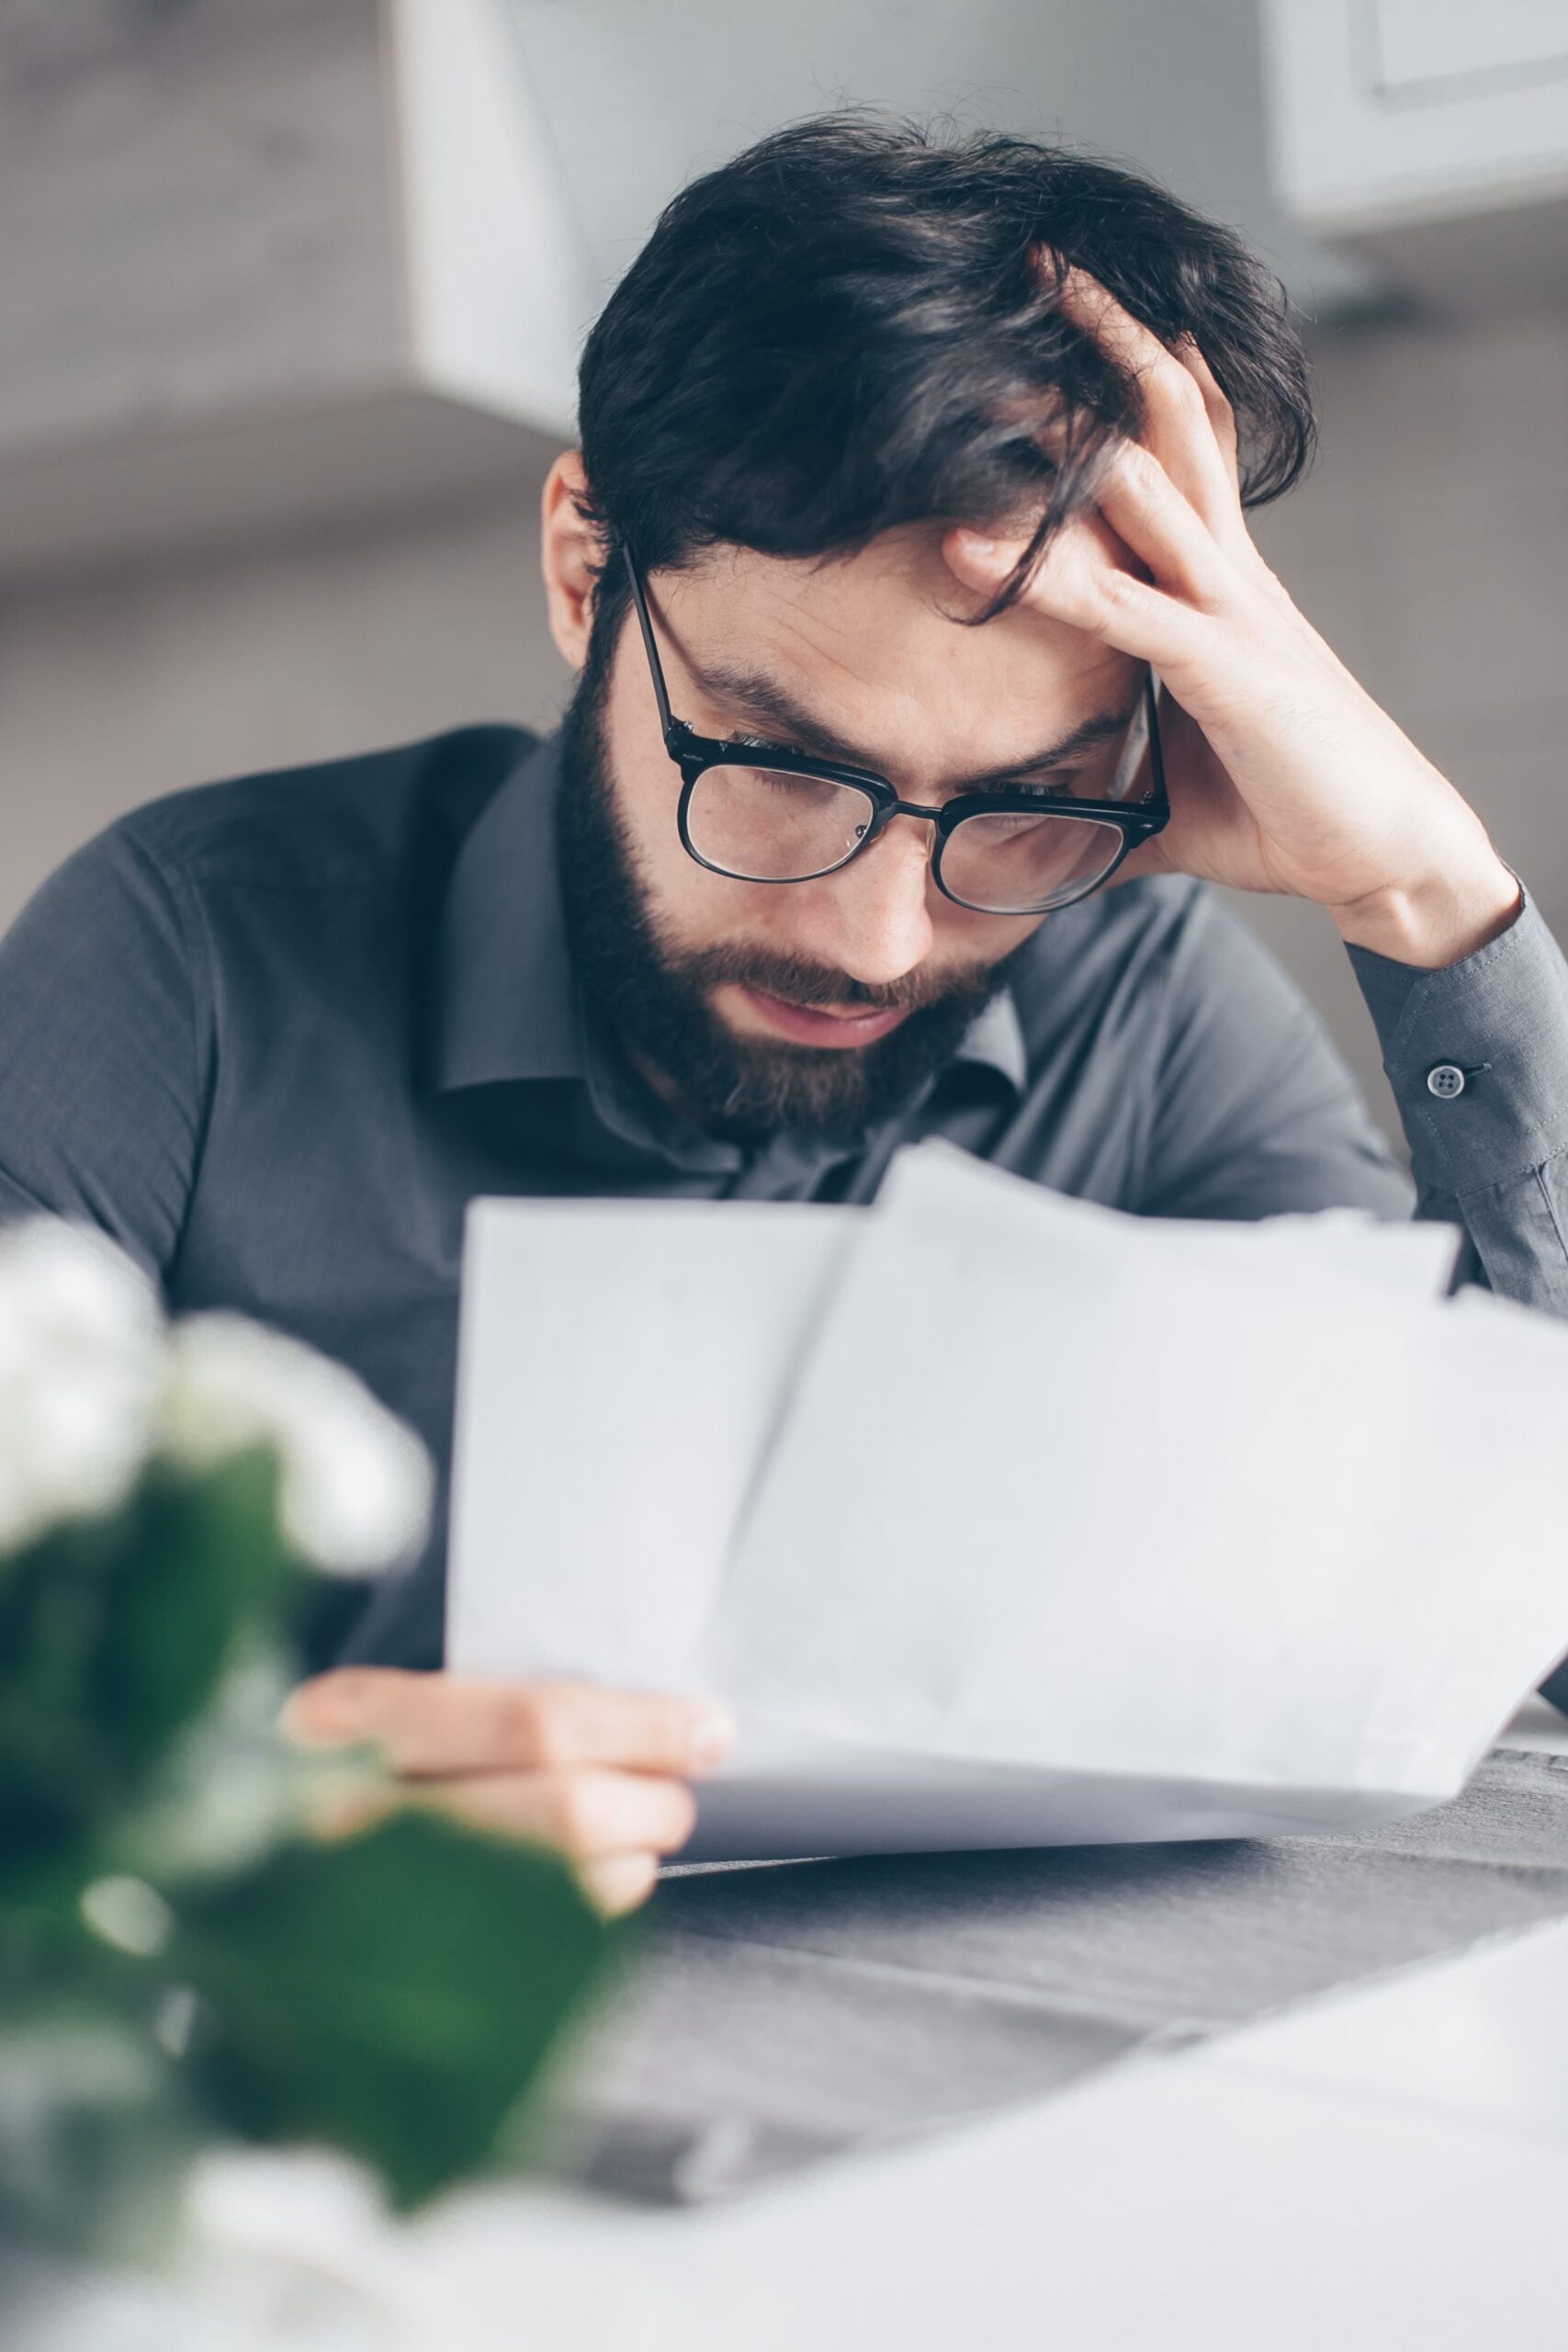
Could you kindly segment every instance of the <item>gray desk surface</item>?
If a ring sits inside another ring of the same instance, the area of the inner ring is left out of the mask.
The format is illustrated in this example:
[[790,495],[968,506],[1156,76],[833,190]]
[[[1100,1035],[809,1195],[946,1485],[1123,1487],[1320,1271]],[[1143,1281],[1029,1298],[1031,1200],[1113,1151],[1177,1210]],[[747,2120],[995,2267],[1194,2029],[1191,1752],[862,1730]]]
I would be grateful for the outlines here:
[[[284,2252],[362,2290],[363,2327],[308,2340],[315,2352],[1468,2352],[1495,2343],[1517,2352],[1563,2340],[1562,2218],[1568,2211],[1568,1922],[1528,1928],[1224,2035],[1085,2076],[1075,2086],[882,2152],[814,2166],[753,2196],[679,2211],[507,2186],[465,2194],[409,2228],[393,2228],[348,2171],[316,2157],[214,2159],[202,2176],[197,2200],[215,2264],[226,2276],[253,2251]],[[134,2341],[134,2352],[231,2352],[204,2311],[185,2338],[170,2327]],[[1540,1710],[1510,1729],[1515,1747],[1568,1753],[1568,1726]],[[92,2352],[133,2345],[97,2327]]]
[[880,2146],[1054,2093],[1143,2052],[1207,2041],[1316,1996],[1568,1914],[1568,1758],[1529,1747],[1499,1749],[1456,1804],[1359,1836],[896,1857],[698,1873],[666,1883],[653,1909],[649,1944],[620,2017],[608,2021],[583,2076],[575,2167],[602,2189],[688,2202],[732,2193],[857,2148]]

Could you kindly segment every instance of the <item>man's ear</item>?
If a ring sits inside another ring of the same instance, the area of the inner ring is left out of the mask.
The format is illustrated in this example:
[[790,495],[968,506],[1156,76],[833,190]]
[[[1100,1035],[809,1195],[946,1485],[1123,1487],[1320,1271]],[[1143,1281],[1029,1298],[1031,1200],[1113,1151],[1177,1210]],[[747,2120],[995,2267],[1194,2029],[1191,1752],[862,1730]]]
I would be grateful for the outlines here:
[[541,563],[552,635],[565,660],[577,671],[584,666],[592,626],[598,565],[604,557],[601,536],[580,510],[577,501],[586,493],[588,485],[581,453],[575,449],[563,452],[552,464],[544,484],[541,504]]

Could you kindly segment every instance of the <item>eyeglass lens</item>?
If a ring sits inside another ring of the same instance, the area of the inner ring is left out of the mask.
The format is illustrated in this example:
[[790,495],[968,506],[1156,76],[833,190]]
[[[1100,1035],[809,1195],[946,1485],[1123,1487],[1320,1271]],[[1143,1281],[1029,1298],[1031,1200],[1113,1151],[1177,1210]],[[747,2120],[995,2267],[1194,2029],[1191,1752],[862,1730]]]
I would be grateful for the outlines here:
[[973,910],[998,913],[1039,911],[1085,894],[1110,872],[1120,855],[1123,837],[1119,827],[1092,820],[1064,816],[997,813],[969,818],[952,833],[942,851],[942,881],[950,894]]
[[686,821],[691,846],[704,861],[738,878],[765,881],[807,880],[834,869],[851,855],[869,829],[876,809],[869,795],[827,779],[746,764],[724,765],[703,770],[687,800]]

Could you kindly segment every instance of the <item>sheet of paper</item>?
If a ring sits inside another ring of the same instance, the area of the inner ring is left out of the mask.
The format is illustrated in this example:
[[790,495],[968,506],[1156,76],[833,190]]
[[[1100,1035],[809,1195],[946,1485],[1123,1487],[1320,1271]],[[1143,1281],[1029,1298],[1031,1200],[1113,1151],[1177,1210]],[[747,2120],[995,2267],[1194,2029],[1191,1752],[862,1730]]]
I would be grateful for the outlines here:
[[873,1211],[741,1203],[480,1203],[472,1214],[465,1279],[448,1655],[459,1671],[580,1674],[630,1685],[716,1690],[737,1709],[742,1734],[731,1768],[705,1792],[694,1856],[729,1857],[1250,1834],[1361,1826],[1450,1794],[1519,1697],[1568,1644],[1568,1567],[1558,1535],[1568,1502],[1568,1331],[1482,1296],[1443,1306],[1454,1234],[1335,1215],[1240,1227],[1157,1225],[1058,1198],[935,1143],[899,1157]]
[[1421,1809],[1432,1801],[1427,1793],[1382,1788],[1325,1788],[1185,1779],[1164,1772],[1139,1773],[1006,1765],[881,1746],[864,1737],[837,1739],[743,1709],[739,1747],[727,1772],[700,1789],[698,1828],[680,1858],[686,1862],[1277,1836],[1361,1828]]
[[[824,1736],[953,1759],[1247,1786],[1444,1794],[1520,1693],[1568,1639],[1568,1573],[1559,1532],[1568,1519],[1568,1330],[1485,1298],[1443,1306],[1403,1285],[1350,1277],[1301,1229],[1196,1245],[1186,1232],[1058,1200],[949,1150],[902,1155],[836,1291],[739,1544],[712,1642],[713,1674],[741,1704]],[[870,1376],[876,1469],[843,1402]]]
[[[1256,1268],[1260,1279],[1270,1279],[1292,1259],[1312,1277],[1344,1279],[1390,1289],[1408,1297],[1433,1300],[1449,1292],[1462,1237],[1458,1228],[1441,1223],[1382,1221],[1363,1211],[1345,1209],[1278,1216],[1248,1223],[1161,1219],[1158,1229],[1163,1239],[1179,1241],[1192,1261],[1200,1251],[1235,1271]],[[1083,1206],[1091,1219],[1105,1214],[1095,1207],[1045,1195],[1070,1212]],[[974,1163],[983,1176],[988,1172],[1010,1187],[1020,1180]]]
[[699,1643],[716,1604],[734,1525],[855,1220],[852,1211],[794,1204],[481,1200],[471,1209],[466,1245],[448,1598],[448,1661],[457,1670],[491,1675],[581,1674],[641,1688],[694,1688],[702,1676]]

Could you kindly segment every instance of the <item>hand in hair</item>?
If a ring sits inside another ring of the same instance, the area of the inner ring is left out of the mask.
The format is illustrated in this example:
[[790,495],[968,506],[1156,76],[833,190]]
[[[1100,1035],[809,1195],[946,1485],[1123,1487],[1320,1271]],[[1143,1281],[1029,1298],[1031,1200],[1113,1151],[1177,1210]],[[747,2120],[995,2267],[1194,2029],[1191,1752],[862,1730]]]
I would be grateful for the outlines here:
[[[1500,861],[1474,811],[1356,681],[1295,606],[1254,545],[1242,506],[1234,414],[1204,357],[1190,341],[1170,351],[1095,280],[1076,268],[1061,275],[1060,304],[1113,360],[1137,377],[1145,417],[1140,439],[1117,439],[1103,458],[1094,509],[1067,523],[1049,543],[1019,602],[1154,666],[1163,684],[1162,730],[1173,815],[1166,831],[1130,860],[1123,873],[1177,870],[1247,890],[1291,894],[1323,905],[1348,941],[1431,969],[1456,961],[1508,926],[1521,901],[1517,879]],[[1014,570],[1025,545],[959,528],[943,539],[948,564],[965,585],[989,593]]]

